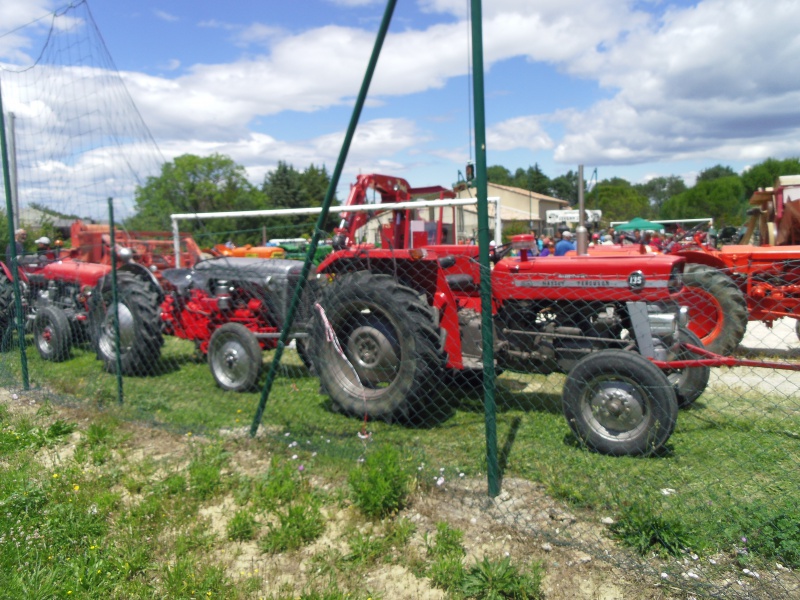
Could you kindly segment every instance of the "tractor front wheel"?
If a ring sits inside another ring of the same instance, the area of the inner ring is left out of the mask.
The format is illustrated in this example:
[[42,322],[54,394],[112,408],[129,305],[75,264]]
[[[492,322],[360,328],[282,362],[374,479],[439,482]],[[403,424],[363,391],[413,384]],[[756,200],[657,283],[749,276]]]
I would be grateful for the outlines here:
[[47,361],[62,362],[68,359],[71,345],[71,327],[68,319],[64,311],[54,306],[46,306],[39,309],[36,313],[33,326],[34,343],[41,358]]
[[441,385],[442,369],[444,364],[443,337],[436,323],[434,310],[412,289],[397,283],[392,277],[365,271],[342,276],[324,289],[318,305],[323,311],[316,310],[313,316],[310,353],[323,388],[327,392],[336,408],[350,415],[386,420],[436,417],[441,408],[430,401],[436,397],[436,387]]
[[604,350],[589,355],[580,360],[569,373],[562,394],[563,412],[573,432],[589,447],[601,453],[618,456],[658,454],[673,432],[677,420],[678,406],[673,387],[664,374],[647,359],[636,353],[622,350]]
[[254,334],[243,325],[239,323],[226,323],[213,332],[208,349],[208,360],[210,369],[218,386],[227,391],[242,392],[252,390],[259,378],[262,366],[262,351],[259,343]]

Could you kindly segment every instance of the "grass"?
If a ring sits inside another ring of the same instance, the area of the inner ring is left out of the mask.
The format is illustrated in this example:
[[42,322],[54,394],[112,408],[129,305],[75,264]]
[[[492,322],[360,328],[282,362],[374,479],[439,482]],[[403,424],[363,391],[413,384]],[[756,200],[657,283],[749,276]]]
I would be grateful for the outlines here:
[[[505,375],[498,380],[497,415],[498,450],[506,488],[514,477],[541,484],[549,495],[587,514],[612,516],[617,524],[608,533],[643,554],[682,554],[688,550],[706,555],[726,555],[749,565],[767,567],[777,562],[800,568],[800,510],[795,491],[800,488],[800,407],[795,396],[762,394],[714,384],[690,411],[682,411],[666,456],[658,458],[612,458],[585,451],[574,439],[560,412],[561,376]],[[458,399],[453,416],[433,427],[416,429],[377,422],[368,423],[369,437],[361,436],[362,422],[332,412],[313,379],[288,351],[264,413],[263,442],[288,460],[273,463],[268,472],[238,483],[235,490],[222,477],[226,467],[224,452],[208,448],[193,458],[188,469],[158,481],[159,501],[170,505],[169,499],[191,497],[196,504],[233,492],[242,506],[243,540],[248,536],[247,518],[254,518],[263,548],[290,548],[318,536],[318,516],[311,507],[318,505],[299,466],[311,464],[328,477],[349,479],[348,498],[371,519],[386,518],[402,508],[411,491],[444,488],[465,478],[486,477],[485,426],[481,399],[475,395]],[[260,393],[230,394],[217,389],[205,363],[196,359],[191,344],[168,338],[164,352],[165,375],[124,380],[124,405],[116,406],[115,378],[102,372],[92,353],[77,348],[69,362],[44,365],[33,351],[28,353],[33,382],[66,394],[77,394],[92,406],[114,409],[115,419],[149,421],[188,435],[249,427]],[[49,443],[46,428],[22,423],[0,437],[0,445],[40,447]],[[96,465],[114,459],[102,451],[114,443],[113,424],[100,423],[93,436],[89,461]],[[444,581],[459,560],[431,555]],[[351,556],[371,557],[370,539],[354,539]],[[3,366],[14,375],[13,359]],[[306,510],[297,508],[302,497]],[[271,523],[262,517],[272,513]]]

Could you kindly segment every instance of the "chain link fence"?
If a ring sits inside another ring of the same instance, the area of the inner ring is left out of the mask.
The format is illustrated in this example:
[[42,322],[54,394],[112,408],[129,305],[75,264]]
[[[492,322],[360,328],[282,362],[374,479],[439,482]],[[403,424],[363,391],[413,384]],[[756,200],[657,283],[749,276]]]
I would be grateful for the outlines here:
[[[98,245],[66,249],[61,256],[23,267],[24,354],[20,354],[10,280],[0,282],[3,313],[3,385],[21,387],[24,362],[32,387],[98,407],[120,403],[122,414],[181,432],[246,435],[254,424],[267,445],[285,446],[288,431],[298,450],[344,469],[388,446],[396,448],[414,469],[418,487],[408,512],[434,510],[468,532],[478,518],[542,555],[553,575],[591,560],[637,573],[657,592],[728,597],[795,597],[798,592],[798,408],[797,338],[793,319],[749,323],[727,363],[702,351],[703,322],[684,322],[673,258],[529,257],[497,247],[488,290],[492,317],[484,322],[478,246],[463,245],[427,252],[362,246],[335,252],[323,245],[307,280],[269,396],[261,394],[302,272],[302,261],[284,258],[299,247],[255,245],[232,248],[223,234],[196,244],[201,254],[179,269],[161,261],[144,240],[118,229],[116,287],[110,262],[82,263],[68,257],[79,251],[111,257],[110,239],[99,236]],[[485,381],[483,347],[493,347],[495,376]],[[293,232],[267,230],[267,239],[293,239]],[[253,422],[260,400],[265,401],[263,417]],[[630,281],[631,263],[642,280]]]

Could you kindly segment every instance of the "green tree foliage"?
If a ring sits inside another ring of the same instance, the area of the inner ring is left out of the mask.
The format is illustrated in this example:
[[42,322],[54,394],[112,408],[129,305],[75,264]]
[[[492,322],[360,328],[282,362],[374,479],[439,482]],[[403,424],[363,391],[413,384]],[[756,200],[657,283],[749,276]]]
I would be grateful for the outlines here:
[[487,181],[500,185],[510,186],[515,185],[511,172],[505,167],[498,165],[487,167]]
[[541,169],[537,163],[526,169],[518,168],[515,172],[512,184],[515,187],[546,195],[550,195],[550,179]]
[[603,210],[603,221],[626,221],[637,216],[645,218],[650,217],[650,208],[648,198],[635,188],[626,180],[619,178],[614,178],[599,182],[595,191],[597,195],[596,208]]
[[570,205],[576,205],[578,202],[578,173],[571,170],[565,174],[550,180],[550,195],[560,199],[569,201]]
[[[171,226],[170,213],[216,212],[238,210],[255,210],[265,208],[264,198],[246,178],[244,167],[238,165],[229,157],[217,154],[205,157],[187,154],[163,164],[160,176],[149,177],[146,184],[135,191],[136,214],[127,220],[126,224],[130,229],[149,230],[169,230]],[[253,229],[252,220],[230,218],[209,220],[196,224],[188,222],[181,227],[198,232],[219,233]],[[230,237],[237,243],[244,243],[250,239],[242,234]]]
[[[330,183],[330,177],[324,167],[319,168],[312,164],[303,172],[297,171],[293,166],[281,161],[275,170],[267,173],[260,189],[265,196],[268,209],[285,209],[315,207],[321,206]],[[276,229],[270,237],[297,237],[298,233],[297,226],[303,224],[303,233],[310,234],[317,219],[317,215],[294,215],[275,219],[270,222],[271,226],[284,228],[282,233]],[[335,216],[330,218],[325,227],[327,231],[335,220]]]
[[697,178],[697,183],[733,176],[737,176],[737,174],[731,167],[718,164],[700,172]]
[[800,175],[800,158],[796,157],[781,160],[773,158],[769,158],[744,172],[741,177],[745,190],[745,197],[749,199],[758,188],[764,188],[773,186],[777,177],[787,175]]
[[680,194],[669,199],[662,206],[661,216],[665,219],[679,219],[713,217],[718,227],[725,225],[740,225],[743,221],[746,208],[746,202],[744,186],[741,179],[736,175],[710,180],[700,181],[693,187]]
[[655,214],[660,214],[660,210],[665,201],[674,196],[686,191],[687,187],[682,178],[674,175],[664,177],[656,177],[644,184],[639,184],[634,186],[637,191],[648,198],[650,204]]

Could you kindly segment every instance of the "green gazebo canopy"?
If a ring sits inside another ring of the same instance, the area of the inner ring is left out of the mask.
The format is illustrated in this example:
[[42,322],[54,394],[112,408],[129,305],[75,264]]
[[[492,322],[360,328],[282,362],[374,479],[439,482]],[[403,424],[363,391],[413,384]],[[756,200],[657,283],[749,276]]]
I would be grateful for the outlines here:
[[658,223],[652,222],[642,218],[637,217],[626,223],[623,223],[615,226],[615,229],[619,231],[632,231],[638,229],[643,232],[648,230],[657,231],[662,231],[665,229],[663,225]]

